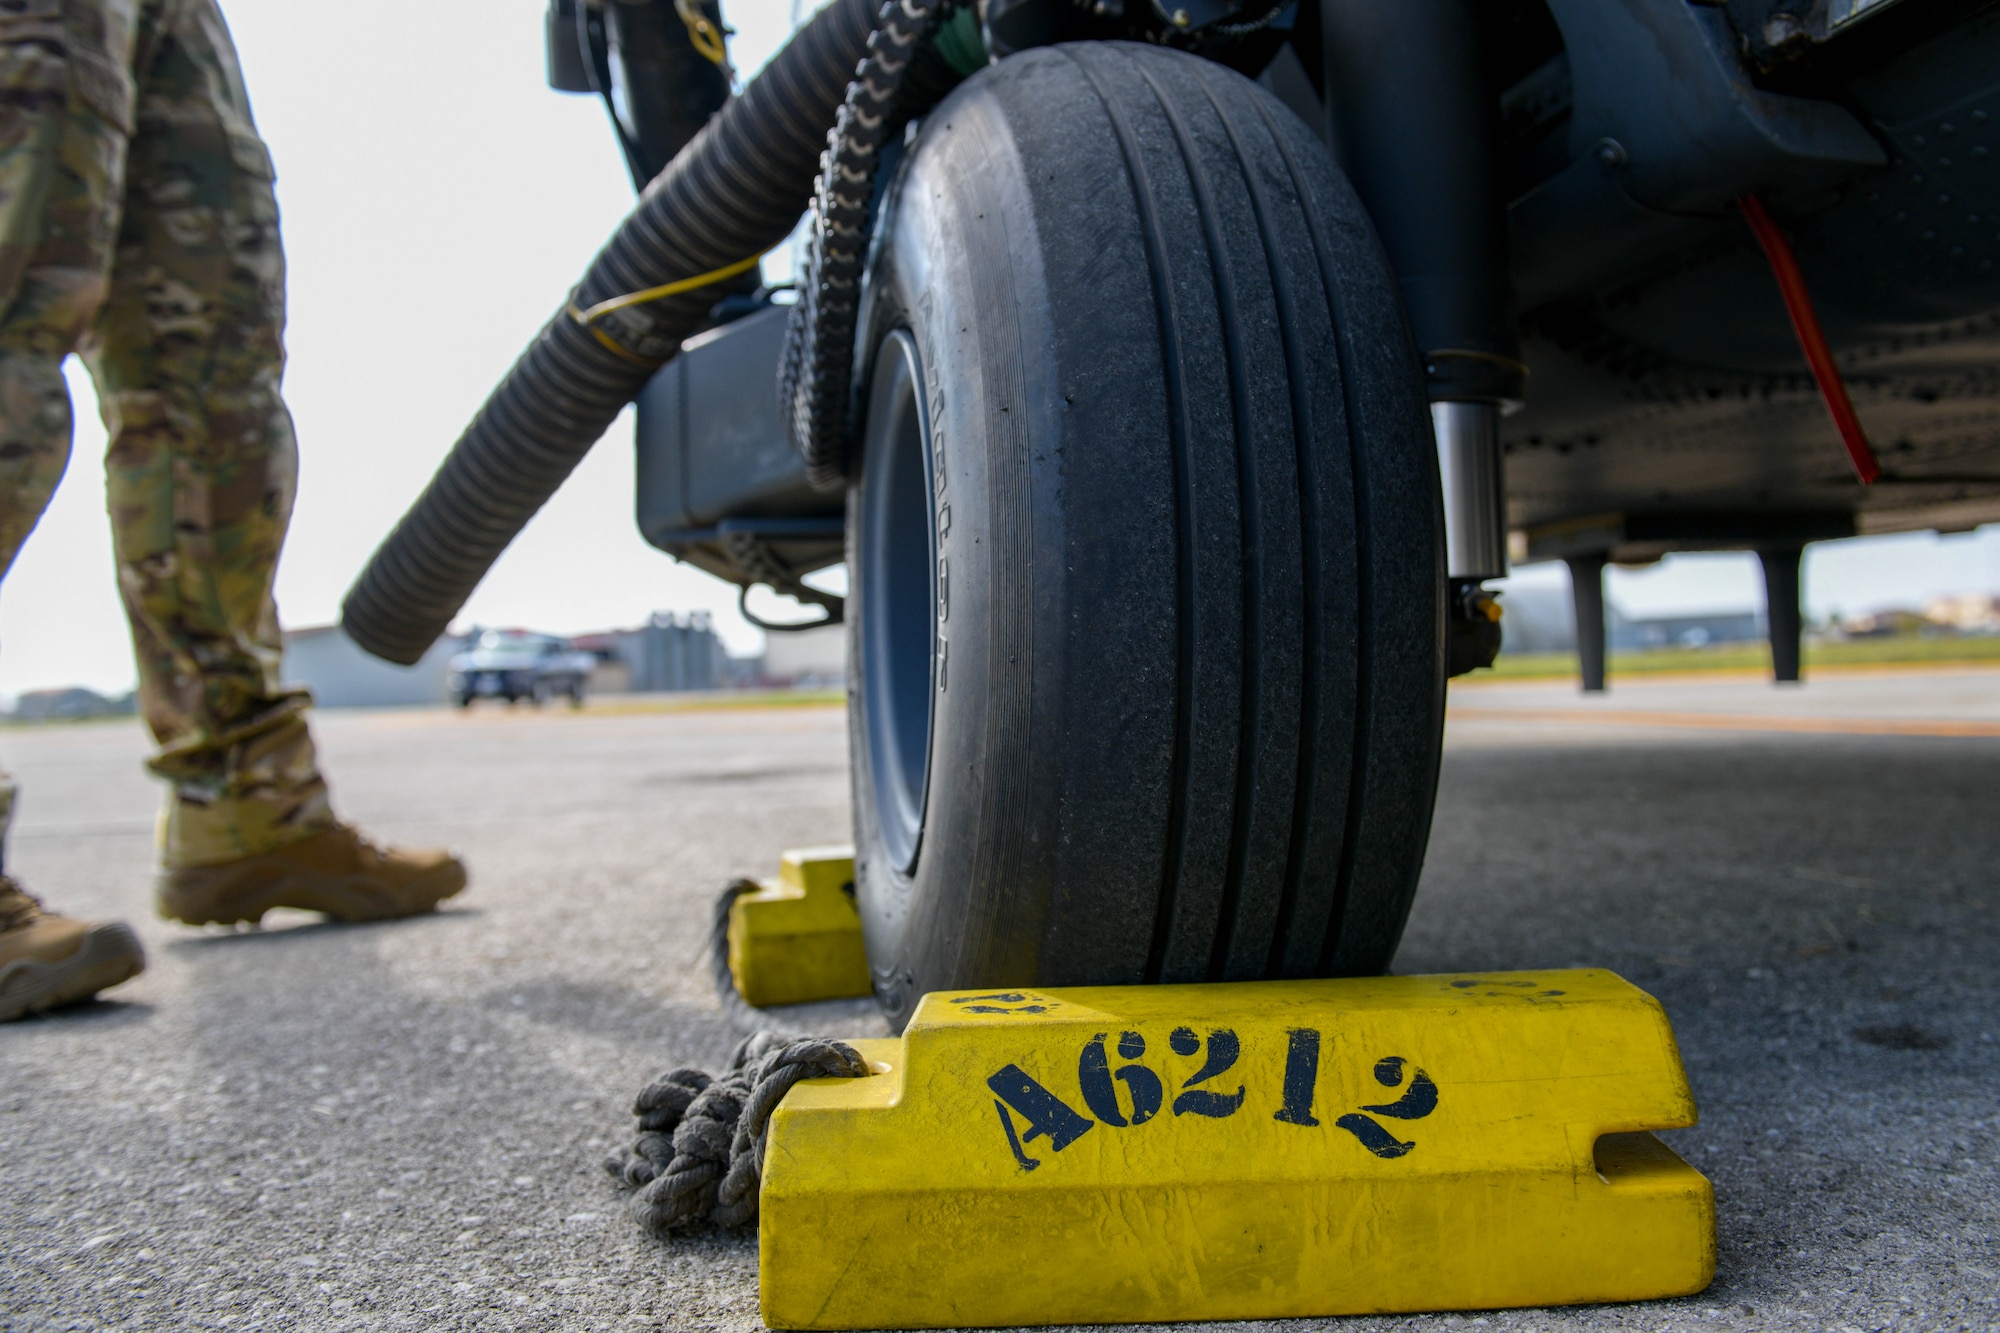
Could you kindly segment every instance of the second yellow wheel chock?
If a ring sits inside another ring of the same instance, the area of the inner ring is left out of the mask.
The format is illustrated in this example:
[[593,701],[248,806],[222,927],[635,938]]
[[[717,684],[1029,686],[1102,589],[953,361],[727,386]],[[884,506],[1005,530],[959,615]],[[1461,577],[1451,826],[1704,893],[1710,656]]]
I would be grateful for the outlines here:
[[1649,1132],[1693,1125],[1697,1114],[1667,1018],[1655,999],[1607,971],[1570,971],[1056,990],[971,990],[927,995],[901,1038],[853,1041],[875,1076],[801,1083],[771,1118],[761,1184],[760,1281],[763,1318],[774,1328],[875,1328],[1261,1318],[1622,1301],[1690,1294],[1709,1284],[1716,1264],[1711,1184]]
[[854,873],[851,848],[827,847],[784,852],[777,881],[762,881],[757,891],[738,895],[729,905],[728,966],[738,992],[751,1006],[762,1007],[866,996],[873,992],[858,915],[852,898]]

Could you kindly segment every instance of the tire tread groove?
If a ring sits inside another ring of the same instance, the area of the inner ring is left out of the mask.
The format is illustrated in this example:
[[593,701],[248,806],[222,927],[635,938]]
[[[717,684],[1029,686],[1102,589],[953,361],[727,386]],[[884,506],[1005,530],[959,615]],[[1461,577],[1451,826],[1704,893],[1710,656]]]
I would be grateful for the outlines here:
[[1152,204],[1149,176],[1131,125],[1095,70],[1072,51],[1056,48],[1076,64],[1097,95],[1114,130],[1131,184],[1146,252],[1160,336],[1170,432],[1169,451],[1175,496],[1176,551],[1175,564],[1176,587],[1175,728],[1168,814],[1158,900],[1145,971],[1148,985],[1161,982],[1177,904],[1179,877],[1185,848],[1191,740],[1194,642],[1193,502],[1188,451],[1190,413],[1181,369],[1170,267],[1165,259],[1165,231]]
[[[1267,980],[1284,977],[1292,924],[1302,894],[1319,787],[1321,661],[1325,648],[1321,495],[1312,435],[1315,418],[1310,397],[1315,369],[1305,364],[1301,314],[1273,227],[1278,206],[1268,199],[1253,170],[1242,172],[1267,262],[1288,380],[1294,459],[1298,481],[1301,596],[1300,712],[1291,820],[1284,874],[1263,972]],[[1198,79],[1241,161],[1248,163],[1251,155],[1241,129],[1235,124],[1206,76]],[[1259,121],[1274,153],[1282,154],[1274,127],[1265,116]],[[1343,404],[1346,397],[1341,365],[1331,367]],[[1303,213],[1306,196],[1293,173],[1294,192]],[[1289,174],[1293,164],[1281,157]]]
[[1207,967],[1208,981],[1227,980],[1227,963],[1236,935],[1252,834],[1251,822],[1257,811],[1257,741],[1269,723],[1262,707],[1263,664],[1259,650],[1263,640],[1261,515],[1255,478],[1254,436],[1241,331],[1245,321],[1225,239],[1216,183],[1209,178],[1206,162],[1174,98],[1150,69],[1140,71],[1163,111],[1189,179],[1207,253],[1208,274],[1213,284],[1222,336],[1222,356],[1228,382],[1237,500],[1239,575],[1243,625],[1237,643],[1239,659],[1238,690],[1239,720],[1227,865]]

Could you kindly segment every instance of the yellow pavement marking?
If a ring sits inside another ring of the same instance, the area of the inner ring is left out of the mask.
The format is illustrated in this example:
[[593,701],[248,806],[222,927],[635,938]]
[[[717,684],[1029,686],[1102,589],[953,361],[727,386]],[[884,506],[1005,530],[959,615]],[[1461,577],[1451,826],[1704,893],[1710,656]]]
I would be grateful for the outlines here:
[[1663,710],[1632,710],[1494,708],[1447,708],[1447,721],[1599,725],[1751,732],[1965,738],[2000,738],[2000,721],[1768,715],[1684,712]]

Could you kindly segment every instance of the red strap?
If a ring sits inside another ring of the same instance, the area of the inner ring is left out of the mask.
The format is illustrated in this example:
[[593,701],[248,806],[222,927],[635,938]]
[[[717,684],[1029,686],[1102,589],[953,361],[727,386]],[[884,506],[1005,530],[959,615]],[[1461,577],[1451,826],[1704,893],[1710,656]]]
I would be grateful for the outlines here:
[[1852,405],[1843,380],[1821,328],[1801,272],[1789,242],[1759,196],[1747,193],[1736,201],[1768,259],[1799,342],[1856,471],[1864,485],[1875,482],[1882,470]]

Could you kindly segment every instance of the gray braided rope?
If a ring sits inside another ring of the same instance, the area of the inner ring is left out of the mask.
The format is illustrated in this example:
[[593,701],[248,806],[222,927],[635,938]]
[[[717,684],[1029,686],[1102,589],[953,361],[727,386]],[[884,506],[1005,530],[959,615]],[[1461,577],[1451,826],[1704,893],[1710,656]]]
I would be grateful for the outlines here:
[[679,1068],[661,1075],[639,1092],[633,1107],[640,1128],[632,1148],[615,1151],[603,1162],[606,1170],[622,1183],[637,1188],[629,1207],[642,1226],[660,1233],[707,1223],[739,1228],[755,1222],[769,1119],[789,1089],[806,1078],[867,1076],[867,1066],[852,1046],[819,1037],[791,1040],[763,1031],[739,1043],[724,1074],[716,1078],[693,1068]]
[[765,1033],[787,1039],[798,1039],[811,1035],[802,1030],[784,1024],[770,1013],[750,1005],[737,989],[729,964],[729,926],[731,906],[737,897],[761,889],[761,885],[749,879],[736,879],[724,888],[715,905],[708,940],[710,974],[719,1002],[732,1026],[745,1034]]

